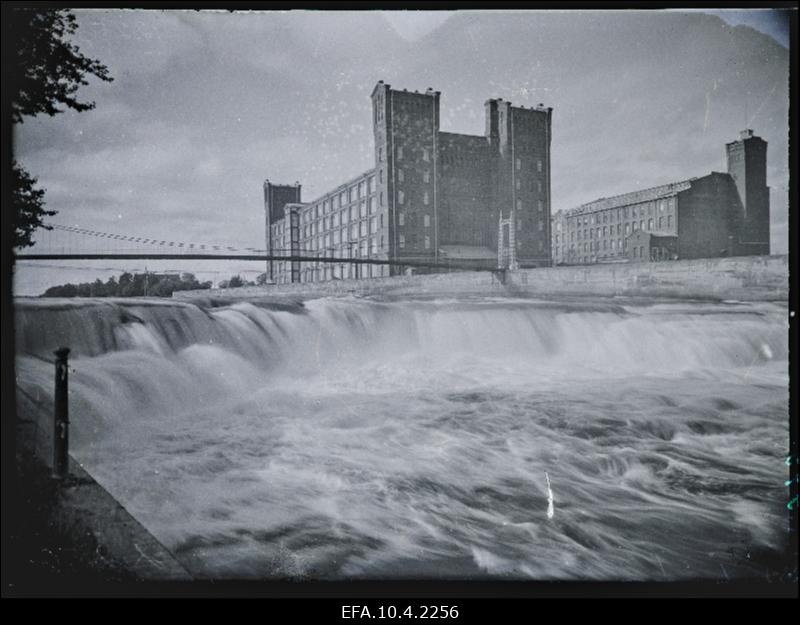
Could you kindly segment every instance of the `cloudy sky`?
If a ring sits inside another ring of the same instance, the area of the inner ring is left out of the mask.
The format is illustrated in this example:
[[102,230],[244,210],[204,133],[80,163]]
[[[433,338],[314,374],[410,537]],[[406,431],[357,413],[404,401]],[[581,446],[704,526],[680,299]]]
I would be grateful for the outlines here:
[[80,93],[98,104],[94,111],[28,119],[16,129],[15,155],[46,187],[48,206],[58,210],[57,223],[137,236],[242,247],[263,247],[262,181],[302,182],[305,202],[372,166],[370,92],[379,78],[399,88],[442,90],[442,130],[482,135],[484,100],[498,96],[526,106],[542,103],[553,107],[553,209],[567,208],[604,196],[724,170],[724,143],[735,139],[746,124],[769,142],[768,183],[771,187],[773,251],[787,250],[788,24],[785,11],[682,12],[678,11],[527,12],[287,12],[235,13],[138,10],[80,10],[76,41],[82,52],[107,64],[115,82],[93,82]]

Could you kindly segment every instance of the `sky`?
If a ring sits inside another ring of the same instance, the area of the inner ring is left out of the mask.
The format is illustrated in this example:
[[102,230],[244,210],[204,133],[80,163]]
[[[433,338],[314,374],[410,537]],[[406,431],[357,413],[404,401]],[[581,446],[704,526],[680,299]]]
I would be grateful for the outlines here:
[[125,235],[263,249],[263,180],[302,184],[305,202],[373,166],[370,92],[379,78],[399,88],[424,91],[429,85],[442,92],[442,131],[483,134],[483,101],[493,96],[528,106],[543,103],[553,107],[552,211],[615,194],[724,170],[724,142],[735,140],[746,123],[770,143],[768,181],[771,187],[773,252],[786,252],[788,169],[788,12],[771,10],[539,12],[484,11],[430,12],[342,11],[218,12],[86,9],[75,11],[80,27],[73,39],[84,54],[106,63],[115,82],[92,81],[78,93],[97,104],[93,111],[29,118],[15,128],[15,155],[47,191],[48,207],[59,211],[53,222]]

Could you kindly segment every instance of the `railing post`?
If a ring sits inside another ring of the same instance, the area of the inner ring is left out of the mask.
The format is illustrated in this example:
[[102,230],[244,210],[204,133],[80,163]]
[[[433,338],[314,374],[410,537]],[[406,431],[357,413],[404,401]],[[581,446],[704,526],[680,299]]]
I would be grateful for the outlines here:
[[53,449],[53,476],[59,479],[66,477],[68,473],[69,426],[68,403],[68,360],[69,348],[63,347],[54,352],[56,357],[55,366],[54,422]]

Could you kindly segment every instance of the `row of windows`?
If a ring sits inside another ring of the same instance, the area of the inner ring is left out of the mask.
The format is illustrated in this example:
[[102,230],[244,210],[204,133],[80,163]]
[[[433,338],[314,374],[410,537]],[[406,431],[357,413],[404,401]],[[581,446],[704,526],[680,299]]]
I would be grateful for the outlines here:
[[[523,211],[524,205],[522,199],[516,199],[516,207],[517,211]],[[536,207],[539,212],[544,211],[544,201],[540,199],[541,200],[537,200]]]
[[[520,231],[524,229],[525,222],[523,218],[517,216],[516,220],[517,230]],[[544,230],[544,220],[540,219],[537,222],[537,230],[541,232]]]
[[[399,205],[404,205],[405,201],[405,192],[401,189],[398,188],[397,193],[397,201]],[[423,204],[427,206],[430,202],[430,196],[429,191],[425,190],[423,193]]]
[[347,225],[374,214],[377,210],[377,204],[374,197],[370,197],[366,201],[362,201],[356,205],[351,205],[349,208],[310,222],[302,227],[302,237],[306,238],[310,236],[314,236],[338,227]]
[[[399,210],[397,214],[398,218],[398,226],[405,226],[405,213]],[[431,220],[429,214],[425,213],[423,216],[423,227],[427,228],[431,226]]]
[[[644,219],[638,222],[631,222],[624,224],[624,233],[626,236],[639,230],[653,231],[656,223],[658,232],[666,228],[671,230],[673,223],[672,214],[664,216],[660,216],[657,221],[651,218],[647,220],[646,227]],[[623,224],[616,224],[616,229],[614,225],[586,229],[577,231],[577,240],[587,239],[604,238],[611,236],[619,236],[623,234]],[[569,232],[569,241],[576,241],[576,232]],[[556,243],[560,242],[560,235],[556,233],[555,238]]]
[[[398,182],[405,182],[405,171],[401,168],[397,168],[397,178]],[[423,183],[430,183],[430,172],[428,169],[424,169],[422,172]],[[382,175],[383,171],[381,168],[380,172],[381,178],[381,183],[383,177]]]
[[[543,185],[541,180],[528,180],[529,184],[527,185],[531,191],[535,190],[538,194],[542,194],[543,190]],[[522,183],[522,179],[518,176],[516,179],[516,189],[521,191]]]
[[[543,170],[543,163],[541,159],[537,159],[536,162],[536,168],[537,172],[542,172]],[[516,169],[517,171],[521,171],[522,167],[522,159],[520,158],[516,158]]]
[[[401,145],[397,147],[395,152],[396,156],[396,160],[403,160],[405,152],[404,146]],[[421,155],[423,161],[428,162],[430,161],[430,150],[426,147],[422,148]],[[378,150],[378,162],[384,162],[384,147],[379,145]],[[408,151],[411,152],[410,148]]]
[[303,209],[301,219],[303,223],[307,223],[339,208],[343,208],[347,205],[356,201],[366,199],[375,193],[375,184],[374,175],[370,175],[369,177],[348,188],[326,198],[321,202]]
[[[398,234],[398,244],[399,248],[406,248],[406,237],[402,234]],[[423,241],[424,249],[431,249],[431,239],[429,235],[424,235]]]
[[629,218],[634,219],[638,217],[654,216],[658,212],[672,211],[675,207],[675,198],[669,198],[660,200],[632,206],[614,209],[609,209],[593,214],[589,214],[577,216],[568,216],[567,223],[570,228],[583,225],[592,225],[617,221],[621,221]]
[[[388,266],[382,265],[360,265],[344,264],[340,265],[334,264],[327,264],[324,266],[301,269],[299,275],[301,282],[311,282],[341,279],[363,279],[383,277],[388,277],[390,270]],[[288,282],[288,273],[283,281]]]

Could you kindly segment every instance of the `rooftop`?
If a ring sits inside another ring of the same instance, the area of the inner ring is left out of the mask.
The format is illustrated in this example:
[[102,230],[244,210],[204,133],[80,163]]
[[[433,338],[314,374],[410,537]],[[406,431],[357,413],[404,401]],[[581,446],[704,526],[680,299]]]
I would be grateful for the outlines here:
[[692,183],[697,178],[692,178],[676,182],[605,198],[601,198],[563,212],[567,216],[594,212],[596,211],[615,208],[648,201],[671,197],[690,188]]

